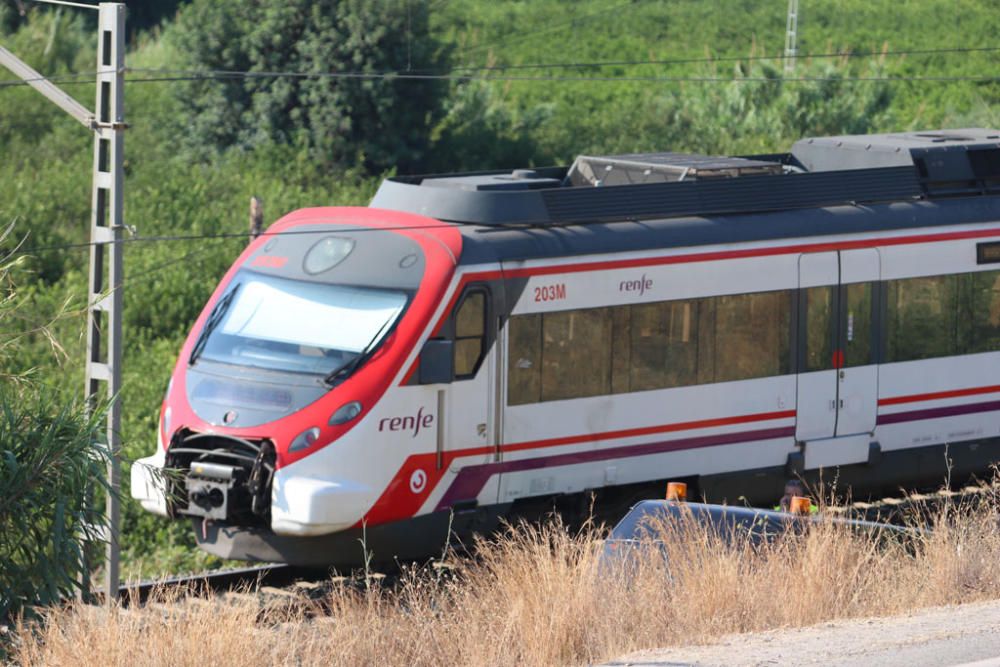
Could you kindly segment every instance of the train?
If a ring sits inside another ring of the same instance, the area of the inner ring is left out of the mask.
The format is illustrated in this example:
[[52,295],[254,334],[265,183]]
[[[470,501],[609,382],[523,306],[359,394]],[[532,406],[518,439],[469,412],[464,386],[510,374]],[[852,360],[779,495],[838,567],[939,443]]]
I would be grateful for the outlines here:
[[774,502],[788,477],[835,484],[855,495],[987,474],[1000,455],[1000,130],[973,128],[801,139],[786,153],[734,156],[657,153],[579,156],[570,166],[385,178],[368,207],[318,207],[292,211],[252,241],[222,278],[182,346],[162,404],[155,452],[131,467],[131,494],[147,511],[190,523],[199,547],[225,558],[342,568],[423,558],[514,520],[608,507],[622,514],[638,499],[661,493],[666,480],[686,480],[694,497],[729,503]]

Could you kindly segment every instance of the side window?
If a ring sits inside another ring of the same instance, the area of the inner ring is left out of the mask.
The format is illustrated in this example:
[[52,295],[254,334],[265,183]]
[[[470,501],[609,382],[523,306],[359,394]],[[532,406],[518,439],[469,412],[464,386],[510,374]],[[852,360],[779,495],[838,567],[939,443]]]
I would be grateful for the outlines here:
[[843,289],[846,316],[844,340],[844,366],[848,367],[868,365],[874,361],[872,345],[872,283],[867,283],[847,284]]
[[965,311],[960,320],[965,326],[965,352],[970,353],[988,352],[1000,350],[1000,270],[968,274],[964,279],[964,288],[963,307]]
[[593,309],[545,313],[542,320],[542,377],[541,400],[546,401],[610,394],[611,373],[611,320],[609,308]]
[[955,355],[1000,351],[1000,271],[989,271],[894,280],[887,283],[887,317],[886,350],[887,361],[907,361]]
[[538,314],[511,317],[508,326],[508,405],[519,405],[535,403],[541,401],[541,383],[542,315]]
[[467,293],[463,299],[455,314],[454,365],[456,379],[469,378],[473,376],[485,350],[487,309],[485,292],[481,290],[474,290]]
[[628,391],[637,391],[690,385],[698,383],[698,301],[671,301],[631,306],[631,374]]
[[[780,375],[790,372],[791,291],[759,293],[513,316],[508,323],[508,405],[521,405],[545,401],[633,392]],[[825,296],[825,330],[829,331],[831,292]],[[828,360],[828,348],[818,354]]]
[[789,337],[790,305],[788,292],[782,291],[720,297],[716,299],[716,345],[715,381],[720,382],[781,375],[789,373]]
[[804,367],[807,372],[833,369],[833,350],[831,338],[831,324],[833,316],[834,287],[812,287],[804,290],[804,300],[805,352]]
[[950,275],[904,279],[889,281],[887,287],[887,334],[886,357],[889,362],[915,360],[947,356],[956,354],[958,345],[957,336],[957,276]]
[[632,348],[630,344],[632,323],[632,306],[618,306],[610,309],[611,319],[611,394],[626,393],[630,391],[632,370]]

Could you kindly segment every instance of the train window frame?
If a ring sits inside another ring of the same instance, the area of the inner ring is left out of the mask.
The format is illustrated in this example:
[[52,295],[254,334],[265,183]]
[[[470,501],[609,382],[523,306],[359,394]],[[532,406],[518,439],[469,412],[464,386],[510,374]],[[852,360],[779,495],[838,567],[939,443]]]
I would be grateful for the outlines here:
[[[882,292],[880,281],[861,281],[850,283],[842,283],[837,294],[837,319],[838,329],[836,339],[836,350],[841,363],[841,368],[854,368],[879,364],[881,360],[880,330],[882,310],[881,306]],[[850,296],[851,289],[859,286],[867,290],[868,308],[858,310],[859,315],[867,316],[867,323],[862,318],[852,320],[853,310],[851,310],[852,300]],[[860,362],[854,357],[853,350],[848,346],[855,340],[867,339],[867,360]],[[856,336],[855,331],[858,326],[867,327],[862,336]]]
[[[965,355],[959,336],[960,282],[967,272],[904,277],[885,281],[884,356],[883,363],[898,363]],[[919,299],[914,299],[911,293],[921,289],[926,291],[930,286],[941,291],[930,302],[940,310],[919,318],[918,307],[926,305]],[[913,332],[918,324],[929,332],[938,332],[936,339],[930,335],[918,335]],[[907,342],[912,339],[922,341],[923,348]],[[933,350],[934,345],[941,346],[941,350]],[[900,336],[900,330],[905,330],[905,336]],[[900,292],[905,288],[907,292]]]
[[[982,329],[987,327],[982,324],[983,313],[981,309],[984,304],[992,312],[987,319],[994,319],[993,310],[997,311],[997,318],[1000,322],[1000,291],[995,285],[988,289],[993,295],[985,304],[975,302],[978,295],[972,284],[983,276],[988,276],[995,281],[1000,280],[1000,268],[966,271],[954,273],[936,274],[929,276],[908,276],[882,282],[881,307],[883,327],[881,334],[881,363],[895,363],[996,352],[1000,352],[1000,336],[991,336],[987,331],[986,338],[996,341],[994,345],[984,342]],[[891,297],[898,295],[893,292],[902,282],[938,278],[955,280],[951,296],[953,311],[952,315],[950,348],[946,354],[934,354],[915,357],[899,357],[898,352],[899,345],[892,336],[898,333],[898,324],[892,320],[900,314],[892,308],[897,305]]]
[[[505,352],[507,381],[505,403],[509,407],[601,396],[611,396],[792,375],[796,373],[796,362],[799,345],[796,335],[798,290],[792,288],[658,301],[512,315],[507,322],[509,327]],[[546,389],[546,372],[552,367],[546,348],[545,330],[546,318],[599,311],[604,313],[608,339],[606,365],[599,370],[605,385],[604,392],[585,391],[568,395],[554,395]],[[776,349],[773,362],[777,364],[778,374],[753,374],[736,377],[717,377],[719,337],[716,319],[717,301],[722,298],[761,297],[766,295],[775,297],[770,306],[778,308],[783,320],[774,327]],[[682,336],[684,344],[696,345],[694,365],[683,382],[665,376],[660,383],[638,389],[633,387],[633,377],[637,362],[634,344],[635,309],[648,308],[653,306],[690,309],[690,321],[685,320],[684,328],[690,327],[692,337]],[[516,337],[530,347],[514,348],[514,328],[520,329]],[[627,345],[614,345],[615,341],[627,340]]]
[[[837,347],[837,335],[839,331],[838,304],[838,286],[833,284],[799,288],[795,305],[797,326],[793,338],[797,345],[795,369],[796,374],[830,371],[834,369],[834,354]],[[819,328],[810,328],[810,295],[825,294],[828,300],[825,316],[817,324]],[[811,342],[822,343],[818,357],[813,360],[809,359],[814,349]],[[809,334],[819,334],[815,339]]]
[[[491,300],[489,290],[483,285],[475,285],[467,288],[463,293],[452,311],[450,326],[450,336],[454,346],[454,365],[455,371],[454,380],[458,381],[472,379],[477,375],[483,363],[490,344],[489,325],[491,318]],[[482,327],[479,335],[459,336],[459,315],[469,299],[480,295],[483,300]],[[475,362],[467,373],[459,373],[459,349],[461,341],[470,341],[479,339],[479,351]]]

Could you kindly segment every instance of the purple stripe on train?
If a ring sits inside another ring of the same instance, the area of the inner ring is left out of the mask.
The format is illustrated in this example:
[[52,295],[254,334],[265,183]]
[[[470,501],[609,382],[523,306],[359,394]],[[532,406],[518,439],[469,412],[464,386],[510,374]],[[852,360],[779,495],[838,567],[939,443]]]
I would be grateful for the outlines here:
[[878,415],[877,424],[882,425],[938,418],[1000,410],[1000,400],[981,403],[959,405]]
[[446,509],[456,502],[476,498],[490,477],[500,473],[521,471],[628,457],[642,456],[680,450],[787,437],[795,435],[793,426],[745,432],[721,434],[643,444],[569,453],[535,458],[469,466],[462,469],[438,503],[436,510]]
[[[446,509],[456,502],[476,498],[490,477],[496,474],[560,466],[620,458],[641,456],[681,450],[794,436],[795,427],[782,427],[755,431],[715,435],[571,453],[527,459],[469,466],[462,469],[437,505],[436,510]],[[877,419],[877,425],[883,425],[1000,410],[1000,400],[981,403],[960,405],[879,415]]]

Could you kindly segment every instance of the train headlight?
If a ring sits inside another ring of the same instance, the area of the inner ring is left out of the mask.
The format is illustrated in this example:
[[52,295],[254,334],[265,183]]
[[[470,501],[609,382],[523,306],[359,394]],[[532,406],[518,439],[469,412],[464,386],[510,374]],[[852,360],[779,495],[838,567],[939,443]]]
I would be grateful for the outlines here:
[[353,401],[342,406],[336,410],[330,418],[329,423],[332,426],[344,424],[356,418],[362,411],[362,404],[357,401]]
[[314,444],[319,437],[320,433],[320,429],[317,427],[312,427],[301,433],[294,439],[289,447],[289,452],[299,451],[307,448]]
[[329,270],[344,260],[354,248],[356,242],[352,239],[331,236],[322,239],[315,243],[307,252],[304,260],[303,269],[308,273],[314,275]]

